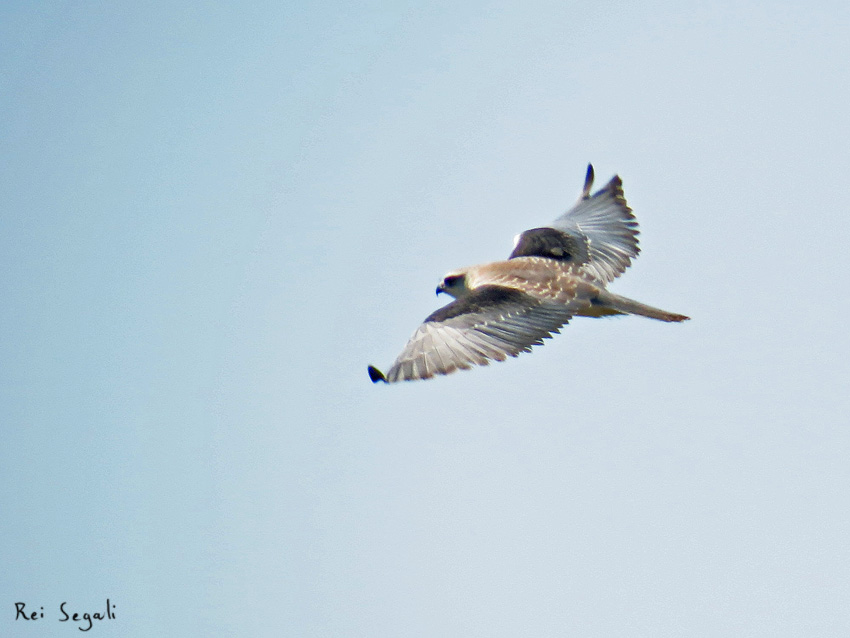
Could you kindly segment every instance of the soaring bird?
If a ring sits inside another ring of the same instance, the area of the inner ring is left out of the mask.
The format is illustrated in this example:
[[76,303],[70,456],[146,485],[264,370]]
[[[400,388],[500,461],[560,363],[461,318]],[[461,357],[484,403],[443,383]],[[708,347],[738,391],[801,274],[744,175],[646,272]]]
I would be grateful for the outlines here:
[[367,368],[372,381],[389,383],[430,378],[516,356],[555,334],[574,316],[638,315],[667,322],[682,322],[690,317],[661,310],[610,292],[605,287],[623,272],[638,254],[638,224],[624,197],[621,178],[614,176],[602,190],[590,195],[595,173],[589,164],[580,200],[549,226],[527,230],[516,237],[514,249],[507,260],[464,268],[448,273],[437,287],[437,294],[446,293],[455,300],[431,314],[416,331],[386,374],[372,365]]

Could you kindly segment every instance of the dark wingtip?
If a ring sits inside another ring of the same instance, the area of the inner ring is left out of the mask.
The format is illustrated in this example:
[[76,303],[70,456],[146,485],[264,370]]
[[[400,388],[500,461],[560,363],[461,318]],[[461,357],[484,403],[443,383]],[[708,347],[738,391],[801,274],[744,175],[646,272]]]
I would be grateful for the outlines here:
[[582,198],[585,199],[589,198],[594,179],[594,170],[592,164],[589,163],[587,169],[585,184],[584,183]]
[[381,381],[385,383],[389,383],[388,382],[383,372],[370,364],[368,367],[368,373],[370,378],[373,383],[377,383]]

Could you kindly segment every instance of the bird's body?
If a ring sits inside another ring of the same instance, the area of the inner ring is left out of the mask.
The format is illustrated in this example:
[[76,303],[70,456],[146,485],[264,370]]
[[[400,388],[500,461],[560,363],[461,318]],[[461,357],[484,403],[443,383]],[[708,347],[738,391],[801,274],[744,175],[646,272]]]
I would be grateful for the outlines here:
[[637,223],[625,201],[619,177],[615,177],[601,190],[590,197],[594,170],[589,166],[582,197],[579,202],[550,226],[528,230],[518,236],[515,247],[508,260],[474,266],[451,272],[445,276],[437,290],[453,296],[455,300],[427,317],[408,343],[386,375],[370,365],[369,374],[373,382],[423,379],[518,355],[555,333],[574,316],[598,317],[625,314],[635,314],[663,321],[680,322],[689,317],[658,309],[606,291],[606,285],[624,271],[638,254]]
[[519,257],[513,259],[474,266],[457,272],[465,274],[467,293],[486,285],[502,286],[531,294],[539,298],[564,303],[574,298],[586,298],[588,303],[591,297],[600,290],[587,279],[581,276],[576,265],[568,262],[558,262],[542,257]]

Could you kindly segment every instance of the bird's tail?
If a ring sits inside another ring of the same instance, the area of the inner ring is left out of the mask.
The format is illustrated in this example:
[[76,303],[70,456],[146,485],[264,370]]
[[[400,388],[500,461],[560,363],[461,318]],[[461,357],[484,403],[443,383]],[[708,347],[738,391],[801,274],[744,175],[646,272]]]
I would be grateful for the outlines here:
[[691,319],[684,315],[668,312],[607,291],[602,291],[593,302],[593,306],[599,309],[598,316],[609,314],[632,314],[667,322],[680,322]]

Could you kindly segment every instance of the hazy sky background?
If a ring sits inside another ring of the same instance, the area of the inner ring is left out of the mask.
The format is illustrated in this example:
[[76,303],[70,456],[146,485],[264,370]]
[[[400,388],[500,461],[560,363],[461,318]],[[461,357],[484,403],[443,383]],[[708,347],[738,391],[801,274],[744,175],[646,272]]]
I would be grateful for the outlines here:
[[[845,636],[850,634],[850,412],[847,177],[850,166],[850,9],[846,3],[532,2],[356,3],[5,2],[0,14],[0,635],[26,637],[75,635],[57,609],[98,612],[110,598],[118,617],[93,629],[99,636],[422,636]],[[682,326],[639,319],[576,320],[542,349],[508,362],[427,382],[374,387],[365,365],[388,366],[423,318],[446,301],[433,298],[435,285],[449,269],[507,257],[516,232],[547,223],[576,200],[588,161],[594,163],[600,186],[617,172],[641,225],[643,253],[612,290],[694,318]],[[45,620],[13,620],[15,602],[45,608]]]

